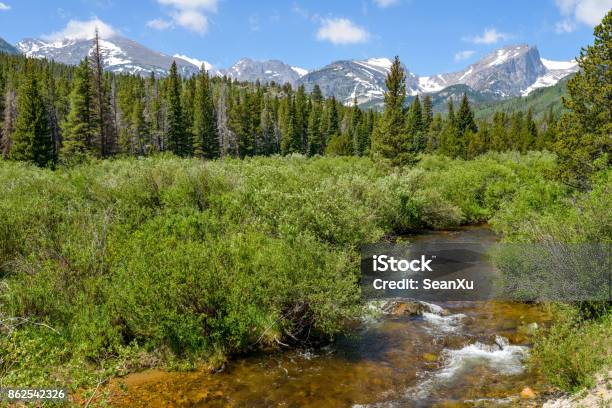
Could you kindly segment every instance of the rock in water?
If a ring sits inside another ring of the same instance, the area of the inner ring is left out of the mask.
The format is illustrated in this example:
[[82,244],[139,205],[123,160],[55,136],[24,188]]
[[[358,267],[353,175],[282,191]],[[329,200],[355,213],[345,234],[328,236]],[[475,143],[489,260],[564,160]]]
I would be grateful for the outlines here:
[[520,397],[524,399],[532,399],[536,397],[536,394],[534,390],[529,387],[525,387],[520,393]]

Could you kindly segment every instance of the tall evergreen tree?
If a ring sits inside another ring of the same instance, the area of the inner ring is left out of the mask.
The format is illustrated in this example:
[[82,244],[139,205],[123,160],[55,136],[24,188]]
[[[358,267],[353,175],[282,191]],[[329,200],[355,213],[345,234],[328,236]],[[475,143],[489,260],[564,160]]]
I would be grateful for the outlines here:
[[417,95],[411,104],[408,110],[407,115],[406,130],[408,134],[410,146],[409,146],[411,153],[416,154],[425,150],[426,144],[426,140],[424,131],[422,107],[420,101],[419,95]]
[[167,138],[168,150],[179,156],[186,156],[190,153],[189,136],[185,128],[181,103],[181,80],[178,74],[177,69],[176,62],[173,60],[167,80],[166,99],[167,109],[166,116]]
[[560,164],[559,176],[566,183],[581,189],[589,189],[589,177],[595,171],[603,167],[609,167],[612,162],[611,148],[612,143],[612,75],[612,11],[611,9],[594,30],[594,44],[582,50],[577,60],[580,68],[579,72],[567,82],[568,98],[564,98],[563,102],[569,113],[564,114],[559,123],[559,137],[554,145]]
[[93,121],[95,125],[96,143],[99,147],[99,155],[105,158],[108,154],[108,132],[109,128],[107,123],[110,119],[108,101],[108,96],[106,92],[106,88],[104,82],[104,76],[98,29],[96,28],[91,52],[90,61],[92,69],[91,70],[93,74],[92,79],[93,101],[95,106],[94,111],[95,115]]
[[210,159],[215,158],[220,156],[219,136],[217,129],[217,120],[213,100],[213,96],[209,76],[203,67],[197,78],[194,106],[194,154],[199,157]]
[[374,157],[380,157],[390,159],[396,164],[404,163],[413,161],[415,157],[410,153],[407,139],[403,107],[406,96],[406,85],[405,74],[400,62],[399,57],[396,56],[388,74],[385,82],[387,89],[384,96],[384,111],[383,116],[378,122],[373,135],[371,152]]
[[17,116],[16,107],[16,95],[14,90],[7,86],[4,97],[4,106],[2,130],[2,137],[0,140],[0,150],[4,159],[8,158],[11,149],[16,117]]
[[554,145],[556,141],[557,137],[557,118],[553,109],[551,105],[546,115],[543,123],[544,131],[540,133],[535,147],[540,150],[545,149],[550,150]]
[[[319,154],[323,154],[323,148],[324,144],[322,128],[322,118],[323,112],[322,99],[318,85],[316,85],[311,96],[312,103],[308,119],[308,143],[307,154],[311,156]],[[317,94],[314,90],[318,90]]]
[[433,119],[433,109],[431,97],[430,95],[425,95],[423,102],[423,111],[422,118],[423,129],[426,133],[430,130]]
[[490,149],[496,151],[501,152],[507,150],[508,148],[506,125],[506,117],[505,113],[501,112],[495,112],[493,117],[490,140]]
[[307,130],[308,112],[307,99],[304,85],[300,85],[297,90],[295,97],[294,110],[295,120],[293,130],[292,144],[293,150],[304,153],[306,153],[307,147]]
[[39,82],[32,61],[28,59],[25,70],[25,77],[19,89],[16,106],[18,114],[15,124],[12,147],[10,153],[10,158],[17,160],[28,161],[42,167],[51,166],[55,163],[54,146],[51,130],[49,126],[49,118],[46,103],[39,89]]
[[60,158],[64,161],[79,161],[92,152],[93,141],[95,134],[95,128],[93,106],[93,97],[91,83],[91,77],[90,66],[85,58],[79,65],[74,74],[72,85],[72,89],[69,96],[70,110],[65,121],[62,126],[63,137],[62,146],[60,150]]
[[520,151],[525,152],[534,148],[538,137],[538,133],[537,126],[533,118],[533,109],[531,106],[528,110],[522,125],[520,136]]
[[263,143],[261,154],[270,155],[277,152],[276,139],[277,129],[276,118],[273,101],[269,95],[265,95],[263,101],[263,107],[261,111],[261,120],[260,120]]
[[432,153],[438,150],[440,142],[440,138],[442,130],[444,125],[444,121],[440,112],[437,112],[434,116],[431,125],[427,134],[427,145],[426,150],[428,153]]
[[462,133],[468,130],[475,132],[477,131],[477,127],[474,119],[474,115],[469,104],[469,101],[466,93],[464,93],[462,99],[459,109],[457,113],[457,127],[459,132]]

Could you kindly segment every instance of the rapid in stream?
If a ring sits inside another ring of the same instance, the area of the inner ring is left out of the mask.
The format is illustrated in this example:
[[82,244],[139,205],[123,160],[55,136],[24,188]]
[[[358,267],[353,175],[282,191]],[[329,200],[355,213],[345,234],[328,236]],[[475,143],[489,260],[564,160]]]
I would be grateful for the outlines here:
[[[148,371],[130,375],[121,380],[123,387],[114,387],[112,401],[114,406],[137,407],[311,407],[315,408],[338,407],[453,407],[538,406],[538,399],[522,399],[519,394],[527,386],[538,395],[546,389],[537,375],[526,367],[525,360],[529,353],[529,331],[547,320],[547,314],[537,306],[507,302],[481,301],[477,302],[446,302],[435,304],[424,304],[425,310],[419,316],[389,315],[364,319],[355,333],[339,339],[331,345],[318,349],[254,354],[231,361],[221,373]],[[491,245],[497,239],[489,229],[478,227],[449,232],[433,232],[409,238],[411,242],[427,239],[431,242],[477,242]],[[489,264],[485,272],[494,273],[494,268]]]

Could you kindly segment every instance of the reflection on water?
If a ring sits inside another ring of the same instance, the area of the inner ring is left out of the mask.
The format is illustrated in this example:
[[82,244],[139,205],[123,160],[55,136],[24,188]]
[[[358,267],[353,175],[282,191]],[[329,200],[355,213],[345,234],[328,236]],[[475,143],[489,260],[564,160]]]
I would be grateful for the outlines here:
[[[494,302],[447,302],[428,306],[421,316],[384,316],[378,319],[365,319],[358,331],[323,349],[269,354],[257,354],[232,362],[223,373],[211,374],[206,372],[170,373],[154,371],[135,374],[123,379],[125,392],[114,386],[113,405],[135,407],[343,407],[449,407],[530,406],[535,402],[519,400],[518,394],[526,385],[539,392],[540,384],[535,374],[524,367],[524,360],[528,353],[529,339],[527,334],[530,323],[546,321],[547,315],[535,305]],[[431,233],[411,239],[447,242],[451,240],[477,240],[481,242],[494,242],[494,237],[487,229],[480,228],[450,232]]]

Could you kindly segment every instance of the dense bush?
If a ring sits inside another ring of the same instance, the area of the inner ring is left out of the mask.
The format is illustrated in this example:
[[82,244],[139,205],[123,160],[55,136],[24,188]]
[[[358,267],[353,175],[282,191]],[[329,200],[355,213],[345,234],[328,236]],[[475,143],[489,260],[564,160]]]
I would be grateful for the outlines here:
[[[503,234],[505,242],[520,243],[518,247],[510,246],[501,251],[502,260],[498,265],[506,277],[518,274],[514,280],[524,282],[538,270],[537,278],[543,280],[536,285],[539,291],[527,290],[524,294],[529,298],[546,295],[546,287],[559,288],[550,281],[561,268],[550,267],[556,263],[564,263],[563,269],[575,272],[568,281],[574,283],[566,288],[570,293],[576,288],[587,288],[605,279],[610,274],[609,251],[612,240],[612,171],[606,170],[593,175],[591,180],[592,190],[585,192],[559,190],[558,186],[548,183],[521,191],[492,218],[492,226]],[[612,310],[609,302],[591,300],[552,305],[553,321],[549,328],[540,330],[535,340],[532,363],[543,371],[550,382],[567,391],[573,391],[593,384],[593,377],[612,364]],[[518,256],[510,251],[530,243],[538,243],[533,248],[540,259],[529,259],[530,250],[523,251]],[[591,298],[607,299],[610,289],[606,285],[590,289]],[[578,244],[564,247],[557,243]],[[585,256],[591,250],[593,254]]]
[[[527,196],[532,211],[565,192],[562,186],[545,180],[545,173],[554,166],[554,157],[542,153],[524,154],[487,154],[471,162],[428,155],[414,168],[389,168],[365,158],[306,158],[299,156],[208,161],[179,159],[168,156],[95,162],[51,171],[11,162],[0,162],[0,251],[2,340],[0,346],[2,368],[8,382],[37,384],[46,372],[63,382],[79,383],[86,366],[109,370],[118,364],[124,369],[134,364],[167,364],[174,359],[223,360],[223,356],[255,348],[332,336],[359,312],[358,245],[380,240],[384,235],[424,228],[443,228],[488,220],[495,212],[512,213],[506,206]],[[49,351],[42,360],[15,357],[42,348]],[[126,362],[135,355],[136,362]]]

